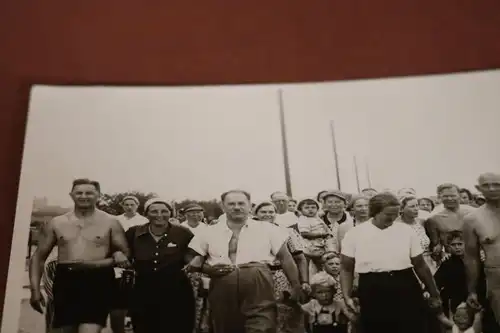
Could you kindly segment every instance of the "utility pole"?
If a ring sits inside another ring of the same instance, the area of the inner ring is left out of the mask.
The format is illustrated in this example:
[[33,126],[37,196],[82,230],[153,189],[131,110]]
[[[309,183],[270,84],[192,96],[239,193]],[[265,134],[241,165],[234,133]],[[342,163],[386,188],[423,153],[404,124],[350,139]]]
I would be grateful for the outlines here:
[[368,162],[366,162],[366,171],[368,184],[369,188],[372,188],[371,178],[370,175],[370,171]]
[[281,89],[278,92],[278,99],[280,115],[281,134],[282,138],[282,144],[284,163],[284,169],[287,195],[291,198],[292,196],[291,180],[289,163],[288,148],[286,130],[285,119],[284,108],[283,97],[283,93]]
[[341,191],[341,185],[339,169],[338,158],[336,140],[334,126],[334,122],[333,119],[330,123],[331,132],[333,148],[334,161],[335,165],[335,169],[337,180],[337,186],[339,191]]
[[354,159],[354,164],[356,180],[358,193],[360,193],[361,192],[359,178],[358,168],[356,156],[354,156],[353,161]]

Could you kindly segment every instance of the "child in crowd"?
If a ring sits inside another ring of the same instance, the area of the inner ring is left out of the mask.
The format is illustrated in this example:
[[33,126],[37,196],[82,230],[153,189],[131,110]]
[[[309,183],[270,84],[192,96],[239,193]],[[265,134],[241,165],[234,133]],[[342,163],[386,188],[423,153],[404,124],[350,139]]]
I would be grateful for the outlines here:
[[298,203],[297,209],[300,211],[301,215],[298,222],[298,229],[301,235],[304,239],[306,243],[306,248],[304,252],[312,264],[311,271],[313,274],[322,269],[321,256],[330,249],[330,242],[327,241],[332,238],[331,232],[328,226],[318,217],[318,212],[321,205],[313,199],[304,199]]
[[335,284],[336,292],[333,298],[338,301],[342,301],[343,297],[340,284],[340,258],[338,254],[330,251],[325,253],[322,257],[322,264],[323,272],[333,277]]
[[434,276],[435,281],[437,286],[440,291],[443,304],[443,309],[446,315],[454,314],[459,304],[466,301],[468,295],[465,264],[463,260],[464,254],[464,243],[463,236],[461,231],[454,231],[449,233],[447,241],[448,245],[448,249],[447,249],[451,256],[441,264]]
[[475,315],[472,311],[470,311],[465,303],[461,303],[457,308],[453,317],[454,323],[452,328],[451,333],[482,333],[481,320],[481,312],[477,312]]
[[307,303],[301,306],[306,316],[308,324],[308,333],[347,333],[350,314],[345,305],[342,301],[338,301],[333,298],[336,293],[335,281],[333,277],[323,272],[314,275],[310,280],[312,291],[312,299]]

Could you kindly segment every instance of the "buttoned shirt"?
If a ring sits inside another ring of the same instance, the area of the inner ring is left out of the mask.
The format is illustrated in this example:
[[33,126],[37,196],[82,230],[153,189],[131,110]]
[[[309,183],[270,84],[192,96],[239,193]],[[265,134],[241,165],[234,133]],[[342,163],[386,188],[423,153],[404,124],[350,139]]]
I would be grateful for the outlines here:
[[344,255],[355,259],[355,273],[381,272],[385,272],[401,270],[413,267],[410,259],[424,253],[417,233],[408,225],[396,222],[384,229],[374,226],[371,219],[358,225],[347,232],[342,242],[341,253]]
[[150,232],[148,224],[132,227],[125,233],[130,247],[133,265],[138,274],[145,273],[149,273],[168,270],[174,272],[179,272],[185,266],[185,255],[188,250],[188,245],[193,237],[192,233],[189,229],[179,226],[170,224],[166,232],[157,241]]
[[[289,236],[287,231],[270,223],[256,221],[248,219],[243,226],[239,235],[235,265],[244,264],[252,262],[256,262],[269,263],[275,260],[277,254]],[[220,264],[232,264],[229,255],[229,243],[234,232],[227,226],[227,220],[205,228],[203,232],[196,234],[189,244],[190,248],[202,256],[207,256],[207,263],[211,265]]]

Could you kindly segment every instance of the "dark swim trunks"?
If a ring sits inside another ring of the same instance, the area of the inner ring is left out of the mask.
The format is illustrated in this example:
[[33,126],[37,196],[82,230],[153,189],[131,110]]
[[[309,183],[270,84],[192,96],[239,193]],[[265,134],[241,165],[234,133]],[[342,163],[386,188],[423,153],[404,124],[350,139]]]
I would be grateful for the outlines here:
[[54,312],[53,327],[58,328],[72,326],[76,326],[80,324],[97,324],[105,328],[107,319],[113,304],[113,290],[115,286],[115,280],[113,267],[85,269],[76,269],[70,264],[58,264],[56,268],[53,290],[54,298]]

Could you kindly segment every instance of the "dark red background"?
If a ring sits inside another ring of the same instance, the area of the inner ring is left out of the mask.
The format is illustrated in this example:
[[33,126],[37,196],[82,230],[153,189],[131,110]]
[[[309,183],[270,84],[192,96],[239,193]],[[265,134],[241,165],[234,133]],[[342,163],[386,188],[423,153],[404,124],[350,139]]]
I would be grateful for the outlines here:
[[13,0],[0,3],[0,142],[2,151],[0,208],[2,212],[0,239],[0,266],[5,273],[0,278],[0,298],[3,302],[16,202],[29,93],[31,84],[133,84],[178,85],[321,81],[439,73],[496,68],[500,67],[500,0],[470,1],[332,1],[124,1],[41,1]]

